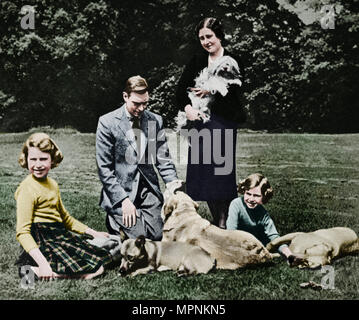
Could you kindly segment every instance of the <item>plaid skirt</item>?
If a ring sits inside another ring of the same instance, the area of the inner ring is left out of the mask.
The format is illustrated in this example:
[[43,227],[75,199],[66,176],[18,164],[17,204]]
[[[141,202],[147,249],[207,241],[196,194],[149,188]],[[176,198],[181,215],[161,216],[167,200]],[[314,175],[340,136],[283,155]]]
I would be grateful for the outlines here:
[[[94,273],[102,266],[112,261],[112,257],[109,252],[101,248],[99,248],[88,243],[85,236],[81,236],[75,235],[68,231],[62,223],[33,223],[31,227],[31,234],[39,247],[41,252],[49,263],[53,271],[58,274],[64,274],[68,275]],[[37,264],[23,248],[21,253],[15,264],[20,267],[26,265],[37,266]]]

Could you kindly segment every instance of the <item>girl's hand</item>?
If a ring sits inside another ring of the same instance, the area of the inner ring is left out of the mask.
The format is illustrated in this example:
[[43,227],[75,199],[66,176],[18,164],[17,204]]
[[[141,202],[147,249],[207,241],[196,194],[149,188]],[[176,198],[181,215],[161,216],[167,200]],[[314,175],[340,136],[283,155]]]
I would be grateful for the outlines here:
[[94,230],[90,228],[89,228],[84,232],[94,237],[95,238],[99,237],[101,238],[105,238],[109,237],[109,234],[106,232],[101,232]]
[[58,277],[58,275],[52,271],[52,270],[49,264],[47,263],[39,266],[39,272],[38,277],[43,280],[51,280],[57,277]]
[[49,263],[39,249],[40,248],[35,248],[29,251],[29,255],[33,258],[39,267],[32,267],[32,268],[35,273],[40,279],[49,280],[50,280],[59,276],[57,274],[53,272]]
[[110,236],[109,233],[100,231],[96,231],[97,237],[109,238],[108,237]]
[[201,113],[196,109],[195,109],[190,105],[186,105],[185,110],[187,119],[191,121],[198,120],[202,119],[200,117]]

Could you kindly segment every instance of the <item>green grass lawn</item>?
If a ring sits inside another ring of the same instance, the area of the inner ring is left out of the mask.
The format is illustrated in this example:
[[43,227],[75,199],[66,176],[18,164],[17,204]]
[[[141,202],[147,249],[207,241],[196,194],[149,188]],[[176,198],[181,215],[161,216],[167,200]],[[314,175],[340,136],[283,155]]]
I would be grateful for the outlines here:
[[[16,212],[14,193],[18,185],[28,173],[16,163],[22,144],[30,133],[0,134],[0,299],[190,299],[214,299],[359,299],[359,256],[345,257],[334,262],[335,288],[321,291],[300,288],[299,284],[310,280],[320,283],[323,276],[319,270],[301,270],[289,268],[284,260],[278,258],[271,265],[233,271],[214,271],[208,274],[184,278],[179,278],[172,272],[157,273],[131,278],[121,278],[116,269],[109,270],[103,277],[87,281],[62,280],[49,282],[37,282],[34,289],[22,289],[14,262],[19,254],[19,245],[15,238]],[[237,180],[253,172],[261,172],[269,178],[275,193],[273,199],[266,205],[281,235],[296,231],[307,231],[336,226],[348,226],[359,234],[359,134],[342,135],[292,134],[270,134],[241,132],[238,136],[237,159]],[[98,205],[101,184],[98,178],[95,160],[95,134],[79,134],[72,130],[58,130],[46,129],[62,149],[65,157],[59,167],[51,171],[50,175],[59,183],[64,204],[70,213],[79,220],[98,230],[105,230],[105,213]],[[170,135],[170,148],[176,156],[177,167],[180,178],[185,179],[185,165],[182,160],[187,157],[184,149],[175,154],[176,138]],[[206,205],[201,203],[199,214],[210,219]]]

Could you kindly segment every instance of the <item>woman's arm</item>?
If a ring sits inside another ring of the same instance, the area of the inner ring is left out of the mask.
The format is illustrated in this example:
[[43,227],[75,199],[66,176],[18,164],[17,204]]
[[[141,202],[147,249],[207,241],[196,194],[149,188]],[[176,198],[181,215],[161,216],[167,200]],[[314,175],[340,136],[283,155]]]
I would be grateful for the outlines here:
[[[178,110],[182,111],[186,107],[192,103],[188,95],[189,88],[195,89],[195,79],[199,74],[208,64],[208,54],[203,52],[202,53],[198,53],[193,56],[186,65],[178,82],[176,92],[176,98],[177,106]],[[202,89],[196,88],[197,91]]]
[[182,73],[177,85],[176,94],[176,98],[177,106],[178,110],[182,110],[189,105],[191,105],[191,100],[189,99],[187,90],[189,87],[193,87],[194,85],[195,72],[194,72],[196,64],[196,60],[194,56],[186,65]]

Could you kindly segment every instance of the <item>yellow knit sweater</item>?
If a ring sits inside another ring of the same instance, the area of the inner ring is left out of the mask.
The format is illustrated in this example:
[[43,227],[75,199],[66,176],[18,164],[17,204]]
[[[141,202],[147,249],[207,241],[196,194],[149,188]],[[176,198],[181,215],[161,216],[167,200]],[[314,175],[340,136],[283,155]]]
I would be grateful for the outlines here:
[[17,202],[17,216],[16,237],[26,252],[39,247],[31,235],[31,224],[39,222],[62,222],[68,230],[83,234],[88,227],[71,216],[64,207],[62,202],[58,185],[54,179],[48,177],[44,180],[37,179],[31,175],[29,175],[20,184],[15,193],[15,198]]

